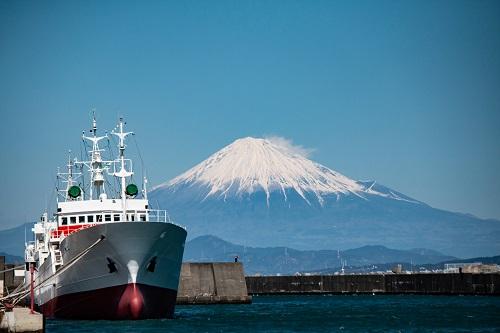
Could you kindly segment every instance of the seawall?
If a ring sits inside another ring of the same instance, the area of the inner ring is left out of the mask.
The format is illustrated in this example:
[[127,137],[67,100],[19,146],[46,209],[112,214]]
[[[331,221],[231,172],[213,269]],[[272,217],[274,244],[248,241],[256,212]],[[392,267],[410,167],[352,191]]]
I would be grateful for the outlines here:
[[471,295],[495,295],[500,296],[500,274],[478,274],[466,273],[449,274],[402,274],[344,275],[291,276],[247,276],[246,281],[249,295],[270,294],[303,294],[330,293],[334,294],[355,293],[422,294]]
[[182,263],[177,300],[177,304],[218,304],[251,303],[251,298],[248,294],[242,263]]

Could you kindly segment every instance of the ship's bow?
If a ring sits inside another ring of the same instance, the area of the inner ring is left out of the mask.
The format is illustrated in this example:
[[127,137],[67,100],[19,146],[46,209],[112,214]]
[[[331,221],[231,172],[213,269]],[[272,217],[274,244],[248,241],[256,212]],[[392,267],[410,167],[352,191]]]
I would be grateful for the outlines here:
[[[51,290],[45,290],[45,301],[41,302],[45,314],[52,317],[79,319],[135,319],[168,318],[173,316],[186,235],[186,231],[181,227],[168,223],[138,222],[123,222],[97,225],[72,234],[61,242],[61,249],[64,263],[71,266],[61,268],[62,272],[58,276]],[[104,239],[79,259],[74,260],[100,238]]]

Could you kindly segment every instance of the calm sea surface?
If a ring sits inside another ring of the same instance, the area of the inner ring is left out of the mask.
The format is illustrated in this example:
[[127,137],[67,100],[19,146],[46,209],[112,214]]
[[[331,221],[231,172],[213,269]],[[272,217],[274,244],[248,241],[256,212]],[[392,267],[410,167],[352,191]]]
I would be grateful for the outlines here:
[[178,332],[388,332],[500,332],[500,297],[461,296],[412,296],[408,295],[388,296],[383,295],[369,296],[258,296],[253,298],[253,304],[245,305],[177,306],[175,319],[165,320],[123,321],[81,321],[53,320],[47,321],[47,332]]

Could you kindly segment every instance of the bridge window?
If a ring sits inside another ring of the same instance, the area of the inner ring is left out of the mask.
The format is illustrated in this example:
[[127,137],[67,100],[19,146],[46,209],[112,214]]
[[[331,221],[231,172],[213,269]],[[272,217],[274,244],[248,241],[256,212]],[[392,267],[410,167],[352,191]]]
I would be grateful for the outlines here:
[[102,222],[102,215],[97,215],[96,218],[97,218],[97,222]]
[[67,221],[68,223],[67,218],[68,217],[62,217],[61,221],[61,225],[67,225]]
[[88,215],[87,218],[88,223],[93,223],[94,221],[94,216],[92,215]]
[[76,216],[71,216],[70,219],[70,224],[75,224],[76,222]]
[[129,214],[129,221],[135,221],[135,215],[133,214]]
[[79,223],[85,223],[85,216],[79,216],[78,219],[79,219]]
[[115,221],[120,221],[120,215],[118,214],[114,214],[114,218],[113,216],[114,220]]
[[140,216],[140,221],[146,221],[146,215],[144,214],[140,214],[139,218]]
[[105,217],[105,221],[107,222],[111,221],[111,214],[106,214]]

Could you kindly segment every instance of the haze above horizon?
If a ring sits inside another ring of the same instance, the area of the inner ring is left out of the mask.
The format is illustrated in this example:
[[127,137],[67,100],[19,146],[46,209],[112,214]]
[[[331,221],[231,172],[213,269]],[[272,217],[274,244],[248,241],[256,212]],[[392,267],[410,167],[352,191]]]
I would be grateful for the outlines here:
[[0,1],[0,105],[2,128],[0,230],[37,218],[53,195],[56,168],[65,164],[68,148],[80,155],[81,132],[90,128],[90,111],[96,107],[100,130],[112,130],[121,114],[128,120],[127,128],[135,132],[152,187],[180,174],[238,138],[272,136],[290,139],[312,154],[310,158],[353,179],[362,180],[371,179],[438,208],[473,214],[480,217],[500,219],[500,42],[500,3],[496,1],[410,1],[406,2],[372,1],[276,1],[154,2],[110,1],[65,2]]

